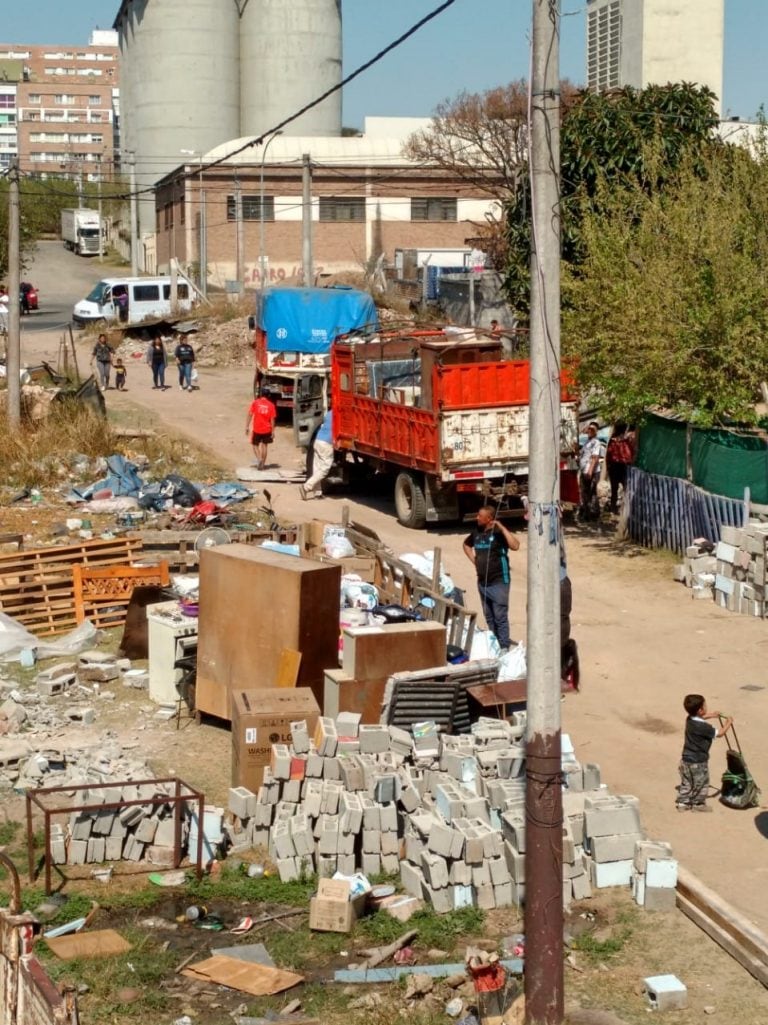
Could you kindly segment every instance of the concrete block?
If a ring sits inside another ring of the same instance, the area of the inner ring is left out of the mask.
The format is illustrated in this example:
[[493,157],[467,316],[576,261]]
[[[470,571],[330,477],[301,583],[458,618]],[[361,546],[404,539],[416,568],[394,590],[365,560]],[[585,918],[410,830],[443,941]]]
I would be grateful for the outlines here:
[[317,861],[317,874],[319,878],[332,878],[337,870],[338,860],[336,855],[326,855],[318,854],[316,859]]
[[167,818],[159,821],[154,835],[153,842],[155,846],[173,847],[174,843],[175,829],[175,825],[172,818]]
[[339,781],[341,777],[340,772],[340,763],[338,758],[334,756],[323,758],[323,768],[322,775],[324,780]]
[[396,831],[385,831],[380,834],[381,851],[382,855],[398,855],[400,852],[400,839]]
[[407,834],[405,838],[405,855],[407,859],[417,864],[420,859],[421,852],[426,849],[426,845],[420,837],[414,834]]
[[363,829],[362,834],[362,852],[368,854],[381,854],[381,832],[378,830],[369,830]]
[[743,528],[739,528],[723,524],[720,528],[720,541],[726,544],[737,548],[741,546],[744,538],[744,532]]
[[79,839],[71,839],[68,846],[68,863],[74,865],[81,864],[85,864],[87,855],[88,841]]
[[413,740],[411,734],[407,731],[398,727],[390,725],[388,728],[391,749],[405,755],[410,755],[413,750]]
[[[270,838],[270,846],[276,860],[294,858],[296,853],[291,835],[290,826],[288,821],[276,821],[272,828]],[[327,853],[335,853],[335,844],[333,850]]]
[[586,791],[595,791],[600,789],[601,783],[601,775],[599,765],[592,763],[586,763],[583,767],[583,789]]
[[361,715],[354,712],[344,711],[346,712],[339,712],[336,717],[336,729],[338,737],[357,738],[361,719]]
[[382,832],[389,831],[397,831],[398,827],[397,807],[393,804],[381,805],[379,810],[380,820],[380,827]]
[[367,830],[380,830],[381,826],[380,813],[379,806],[370,798],[362,794],[360,800],[363,813],[363,827]]
[[407,785],[401,788],[398,800],[400,805],[406,813],[411,813],[421,806],[421,796],[415,786]]
[[387,773],[375,776],[373,782],[373,787],[371,795],[376,802],[383,805],[390,804],[398,799],[401,787],[399,777],[393,773]]
[[649,888],[664,888],[675,889],[677,885],[678,867],[678,862],[674,859],[666,859],[662,860],[654,860],[648,861],[646,868],[646,886]]
[[326,717],[318,717],[314,738],[314,744],[319,754],[325,758],[332,758],[336,753],[338,738],[334,721],[330,718]]
[[343,784],[345,789],[349,791],[363,791],[365,788],[365,775],[362,763],[358,756],[352,755],[339,758],[340,779]]
[[525,820],[523,816],[513,812],[507,811],[502,814],[502,834],[504,839],[510,842],[517,851],[524,853],[526,848],[525,843]]
[[363,853],[361,859],[361,869],[364,875],[369,877],[381,874],[381,858],[379,854],[369,854]]
[[306,721],[301,720],[291,722],[290,726],[291,744],[294,754],[298,755],[310,753],[310,740]]
[[676,910],[676,890],[671,888],[663,887],[652,887],[646,884],[644,892],[643,906],[646,911],[667,913]]
[[303,797],[303,806],[306,814],[315,820],[321,814],[323,794],[323,786],[319,780],[310,779],[305,781],[305,785]]
[[342,833],[355,834],[360,832],[363,826],[363,811],[360,799],[356,793],[349,793],[343,792],[341,795],[340,810],[340,822]]
[[51,838],[51,844],[50,848],[52,861],[54,865],[66,864],[67,858],[66,844],[63,836],[59,835]]
[[634,861],[634,867],[640,872],[645,872],[648,862],[652,860],[660,860],[671,858],[672,854],[672,849],[670,844],[665,842],[646,840],[640,840],[635,844]]
[[590,838],[588,844],[589,852],[597,863],[634,859],[637,841],[642,839],[641,834],[620,834],[612,836],[599,836]]
[[316,750],[310,750],[307,756],[305,772],[306,777],[319,779],[323,777],[324,759]]
[[87,841],[87,848],[86,861],[89,863],[102,863],[105,859],[105,838],[103,837],[93,837]]
[[310,821],[305,812],[300,812],[289,821],[289,828],[290,836],[296,856],[312,855],[314,852],[314,838],[312,832]]
[[491,881],[495,887],[500,886],[509,882],[511,878],[510,872],[505,857],[491,858],[487,863],[490,870]]
[[582,873],[571,878],[571,885],[574,900],[579,901],[591,898],[592,894],[592,888],[589,875],[583,871]]
[[446,858],[452,857],[452,852],[454,845],[454,836],[456,832],[451,826],[436,819],[434,821],[430,830],[427,846],[429,851]]
[[169,869],[174,867],[174,855],[173,850],[167,847],[153,845],[148,845],[145,851],[145,858],[154,865],[160,867]]
[[243,820],[249,817],[248,811],[249,811],[248,799],[253,796],[252,792],[244,787],[235,787],[228,790],[228,810],[239,819]]
[[490,884],[480,886],[475,888],[476,892],[476,906],[485,910],[492,910],[496,907],[495,900],[494,887]]
[[123,843],[123,837],[110,836],[106,838],[105,847],[105,861],[117,861],[122,859]]
[[462,860],[458,860],[451,862],[449,869],[449,885],[470,887],[472,882],[472,867]]
[[489,863],[486,860],[481,863],[472,867],[472,883],[477,888],[491,884],[491,875]]
[[153,842],[159,820],[154,817],[147,817],[142,820],[136,828],[135,837],[137,841],[148,844]]
[[388,875],[395,875],[398,873],[401,860],[398,854],[381,854],[382,872]]
[[435,889],[425,884],[423,891],[424,899],[431,903],[438,914],[442,914],[450,912],[454,906],[454,897],[452,888],[448,886]]
[[324,781],[322,787],[321,814],[326,815],[337,815],[339,810],[340,801],[343,790],[341,784],[335,781]]
[[380,724],[361,724],[359,727],[358,737],[360,744],[360,752],[364,754],[379,754],[389,751],[390,747],[390,737],[388,727]]
[[318,820],[319,834],[317,845],[318,854],[335,856],[338,851],[339,827],[339,815],[321,815]]
[[732,565],[735,561],[738,547],[720,540],[716,546],[714,554],[717,560]]
[[650,1008],[655,1011],[665,1011],[683,1009],[687,1008],[687,988],[675,975],[669,975],[648,977],[643,980],[644,991]]
[[406,892],[412,896],[420,898],[424,895],[424,891],[426,886],[426,881],[423,873],[420,867],[405,860],[400,863],[400,877],[402,885]]
[[585,809],[585,833],[590,838],[620,834],[642,834],[638,812],[635,807],[617,798],[611,806],[603,808],[597,807]]
[[449,880],[447,864],[446,860],[438,855],[434,854],[429,851],[423,851],[420,864],[426,880],[429,886],[434,889],[449,887]]
[[76,676],[74,672],[73,673],[59,676],[53,679],[47,678],[41,678],[43,674],[38,674],[36,681],[37,692],[41,695],[47,697],[52,697],[66,692],[76,680]]
[[593,886],[600,888],[630,885],[633,863],[631,859],[611,862],[598,863],[590,859],[591,879]]
[[525,882],[525,855],[517,850],[509,841],[504,841],[504,858],[511,878],[514,882],[521,883]]
[[453,905],[454,909],[474,906],[476,901],[476,897],[474,889],[470,884],[453,885]]
[[297,880],[301,877],[297,857],[276,858],[276,865],[280,880],[284,883]]
[[513,883],[508,882],[493,886],[495,908],[497,908],[513,906],[516,902],[514,896],[514,892]]
[[302,781],[298,780],[287,780],[282,783],[282,802],[286,804],[298,804],[301,799],[301,789]]

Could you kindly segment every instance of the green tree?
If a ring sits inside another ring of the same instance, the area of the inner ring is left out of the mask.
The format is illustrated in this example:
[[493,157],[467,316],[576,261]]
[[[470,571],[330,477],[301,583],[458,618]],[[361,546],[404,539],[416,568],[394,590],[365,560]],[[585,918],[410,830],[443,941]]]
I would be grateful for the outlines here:
[[[714,107],[715,96],[709,89],[684,83],[648,87],[642,90],[627,87],[605,93],[581,91],[574,96],[563,95],[561,135],[562,256],[569,264],[578,264],[582,257],[582,218],[596,199],[599,185],[602,194],[609,188],[661,188],[684,159],[692,160],[693,166],[700,166],[710,149],[717,146],[712,133],[719,122]],[[507,236],[509,247],[506,284],[511,303],[520,314],[527,315],[529,303],[530,219],[530,180],[526,175],[507,205]]]
[[768,154],[762,141],[751,153],[734,146],[713,147],[685,155],[672,177],[667,173],[665,152],[646,150],[642,155],[644,171],[634,183],[618,189],[607,174],[596,176],[590,195],[583,191],[577,213],[580,226],[580,262],[563,262],[563,334],[565,355],[574,357],[582,386],[592,389],[594,403],[604,414],[636,419],[649,407],[662,407],[702,425],[755,420],[754,406],[768,363]]

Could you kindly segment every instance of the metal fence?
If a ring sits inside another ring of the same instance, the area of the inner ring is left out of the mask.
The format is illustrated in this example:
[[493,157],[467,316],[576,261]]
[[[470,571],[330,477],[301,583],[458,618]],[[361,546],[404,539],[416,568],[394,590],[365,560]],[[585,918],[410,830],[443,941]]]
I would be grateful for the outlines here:
[[627,526],[629,536],[638,543],[648,548],[666,548],[682,555],[695,538],[702,537],[712,541],[719,541],[721,525],[740,527],[747,525],[749,515],[749,489],[745,489],[744,500],[738,500],[709,493],[685,480],[649,473],[634,467],[629,467],[625,500],[628,509]]

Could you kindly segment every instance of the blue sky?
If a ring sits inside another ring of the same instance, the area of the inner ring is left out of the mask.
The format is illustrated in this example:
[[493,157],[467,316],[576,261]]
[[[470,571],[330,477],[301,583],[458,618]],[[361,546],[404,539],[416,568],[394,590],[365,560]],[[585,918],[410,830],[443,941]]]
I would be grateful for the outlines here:
[[[347,89],[344,102],[344,124],[359,126],[365,114],[428,116],[438,102],[463,90],[478,91],[528,75],[531,0],[461,0]],[[768,98],[768,79],[765,56],[768,46],[768,0],[726,0],[725,72],[723,113],[749,119]],[[7,43],[83,43],[93,27],[110,27],[119,8],[119,0],[27,0],[23,5],[4,0],[0,26],[0,38]],[[343,0],[345,72],[353,69],[437,5],[438,0]],[[563,76],[581,84],[584,73],[585,25],[585,0],[562,0],[563,20],[561,64]]]

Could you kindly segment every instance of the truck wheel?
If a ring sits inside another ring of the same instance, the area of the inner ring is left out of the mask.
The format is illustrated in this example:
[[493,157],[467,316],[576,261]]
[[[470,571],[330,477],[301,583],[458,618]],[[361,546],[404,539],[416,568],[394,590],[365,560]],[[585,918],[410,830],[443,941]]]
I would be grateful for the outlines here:
[[426,523],[426,500],[422,481],[413,472],[400,472],[396,478],[394,491],[395,507],[398,521],[404,526],[416,529],[422,529]]

